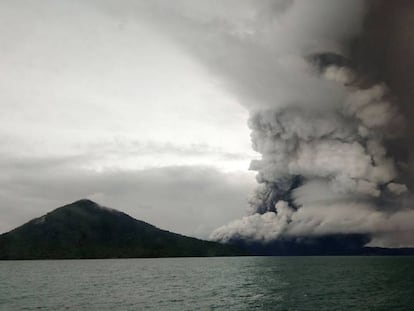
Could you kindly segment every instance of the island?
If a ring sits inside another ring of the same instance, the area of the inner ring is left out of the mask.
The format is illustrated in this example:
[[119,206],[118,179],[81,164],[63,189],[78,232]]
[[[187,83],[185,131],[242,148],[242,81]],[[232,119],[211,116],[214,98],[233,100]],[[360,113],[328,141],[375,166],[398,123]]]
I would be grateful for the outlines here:
[[54,210],[41,217],[34,219],[11,231],[0,235],[0,259],[70,259],[125,258],[176,257],[233,256],[248,254],[236,246],[226,245],[220,243],[202,240],[163,230],[145,222],[138,220],[120,211],[102,206],[88,199],[82,199]]

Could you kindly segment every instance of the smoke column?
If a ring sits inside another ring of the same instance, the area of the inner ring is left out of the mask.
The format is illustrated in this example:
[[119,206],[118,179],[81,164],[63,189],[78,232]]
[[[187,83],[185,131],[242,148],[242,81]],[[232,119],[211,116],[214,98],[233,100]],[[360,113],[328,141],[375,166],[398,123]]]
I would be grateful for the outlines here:
[[414,6],[410,1],[318,0],[265,0],[261,1],[245,0],[195,1],[178,0],[173,3],[166,1],[153,2],[151,10],[159,17],[158,26],[167,31],[221,80],[224,86],[236,94],[241,104],[249,110],[252,147],[262,158],[252,161],[250,169],[257,171],[258,188],[249,200],[250,208],[248,216],[217,229],[211,235],[212,239],[226,242],[241,239],[265,243],[288,237],[324,236],[338,234],[368,234],[370,244],[381,246],[413,246],[414,218],[410,189],[413,182],[413,126],[412,121],[414,92],[410,82],[414,81],[414,37],[411,30],[414,26]]

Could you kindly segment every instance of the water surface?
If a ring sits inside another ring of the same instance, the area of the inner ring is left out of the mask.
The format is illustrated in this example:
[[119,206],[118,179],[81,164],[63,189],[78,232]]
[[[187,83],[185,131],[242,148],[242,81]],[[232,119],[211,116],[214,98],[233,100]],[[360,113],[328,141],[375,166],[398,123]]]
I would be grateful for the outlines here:
[[235,257],[231,258],[193,258],[94,260],[27,261],[0,261],[0,310],[414,310],[414,257]]

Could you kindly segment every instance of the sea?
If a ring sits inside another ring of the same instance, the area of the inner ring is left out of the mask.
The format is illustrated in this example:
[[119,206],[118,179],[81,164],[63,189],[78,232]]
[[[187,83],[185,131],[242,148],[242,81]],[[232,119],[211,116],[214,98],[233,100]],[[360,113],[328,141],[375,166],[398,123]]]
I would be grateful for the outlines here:
[[125,259],[89,260],[0,261],[0,310],[181,310],[372,310],[414,310],[414,257],[245,257],[199,258]]

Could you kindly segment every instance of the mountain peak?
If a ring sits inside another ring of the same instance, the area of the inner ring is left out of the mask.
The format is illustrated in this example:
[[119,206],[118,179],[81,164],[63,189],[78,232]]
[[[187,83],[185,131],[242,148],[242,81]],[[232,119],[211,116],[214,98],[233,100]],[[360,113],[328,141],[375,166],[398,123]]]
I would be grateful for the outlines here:
[[91,207],[99,207],[101,206],[97,203],[89,199],[84,198],[79,200],[78,200],[64,206],[74,206]]
[[188,237],[162,230],[119,211],[104,207],[88,199],[81,199],[70,204],[60,207],[13,230],[0,236],[0,259],[47,259],[80,258],[120,258],[143,257],[212,256],[241,254],[241,252],[236,248]]
[[117,213],[127,215],[115,209],[114,209],[103,206],[89,199],[81,199],[68,204],[54,210],[47,214],[52,214],[58,212],[63,212],[63,211],[67,212],[71,211],[72,212],[76,212],[74,211],[85,213],[83,212],[90,213],[105,212],[103,211]]

